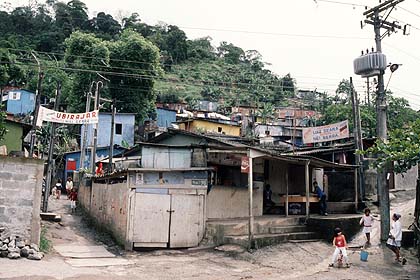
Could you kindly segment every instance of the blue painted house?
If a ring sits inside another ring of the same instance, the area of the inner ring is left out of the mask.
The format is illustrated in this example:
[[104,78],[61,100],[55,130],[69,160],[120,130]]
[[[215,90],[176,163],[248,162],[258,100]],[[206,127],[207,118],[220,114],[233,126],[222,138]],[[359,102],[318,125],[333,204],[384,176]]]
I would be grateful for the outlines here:
[[[130,147],[134,145],[135,113],[117,113],[115,117],[114,126],[114,144],[118,145],[123,146],[123,142],[127,143]],[[111,127],[111,121],[112,117],[111,113],[100,113],[99,115],[97,147],[108,147],[110,143]],[[93,137],[93,125],[88,125],[87,141],[88,145],[91,145]],[[83,135],[83,125],[81,129],[81,135]]]
[[158,108],[156,109],[157,117],[157,126],[160,128],[166,128],[171,127],[172,122],[176,122],[176,111],[174,110],[163,108]]
[[14,114],[26,114],[30,113],[34,111],[35,105],[36,94],[30,91],[19,89],[15,90],[12,90],[7,93],[3,95],[2,101],[6,101],[6,108],[7,112]]

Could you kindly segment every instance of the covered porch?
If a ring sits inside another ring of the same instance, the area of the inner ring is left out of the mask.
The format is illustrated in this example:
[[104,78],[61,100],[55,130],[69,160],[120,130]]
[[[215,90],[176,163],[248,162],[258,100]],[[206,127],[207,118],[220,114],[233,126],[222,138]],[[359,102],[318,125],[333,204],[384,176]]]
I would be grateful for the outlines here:
[[[267,151],[256,148],[246,147],[223,148],[208,148],[208,166],[214,170],[209,180],[210,186],[207,197],[206,212],[208,232],[220,242],[217,232],[223,232],[223,240],[228,243],[231,230],[236,230],[242,233],[240,240],[248,242],[255,236],[267,235],[269,239],[288,239],[291,235],[295,239],[305,236],[305,239],[311,239],[317,236],[312,230],[306,227],[306,221],[312,216],[317,216],[318,198],[313,194],[312,183],[316,180],[323,188],[325,192],[334,194],[338,193],[341,185],[346,186],[346,195],[352,196],[344,202],[352,206],[346,210],[349,214],[356,212],[358,201],[357,166],[338,164],[310,157],[274,155]],[[275,204],[275,211],[269,212],[264,209],[263,200],[265,185],[271,185],[272,199]],[[346,174],[345,177],[337,177],[336,174]],[[339,179],[347,178],[342,183]],[[347,190],[350,183],[352,190]],[[247,231],[247,235],[243,233]]]
[[[312,182],[317,181],[328,197],[332,195],[329,203],[333,208],[338,208],[345,204],[346,213],[354,213],[357,208],[358,201],[357,166],[338,164],[310,157],[273,155],[266,151],[252,148],[235,148],[225,149],[208,149],[208,166],[214,170],[211,175],[207,203],[207,219],[245,218],[250,216],[277,215],[283,216],[296,215],[304,215],[308,218],[310,214],[318,213],[318,198],[313,192]],[[271,200],[276,204],[269,212],[263,206],[264,189],[268,184],[271,188],[272,194]],[[249,163],[246,171],[241,165],[245,159]]]

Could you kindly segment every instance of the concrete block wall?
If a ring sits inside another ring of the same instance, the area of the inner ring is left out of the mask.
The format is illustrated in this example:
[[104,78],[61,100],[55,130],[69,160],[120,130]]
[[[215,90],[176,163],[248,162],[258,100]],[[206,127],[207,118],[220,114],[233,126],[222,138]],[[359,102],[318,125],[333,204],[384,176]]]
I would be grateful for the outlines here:
[[0,156],[0,227],[6,227],[12,233],[20,236],[25,239],[29,240],[33,243],[39,244],[40,234],[41,229],[40,224],[40,213],[42,190],[42,184],[44,165],[44,161],[40,160],[24,158],[15,158],[4,156]]

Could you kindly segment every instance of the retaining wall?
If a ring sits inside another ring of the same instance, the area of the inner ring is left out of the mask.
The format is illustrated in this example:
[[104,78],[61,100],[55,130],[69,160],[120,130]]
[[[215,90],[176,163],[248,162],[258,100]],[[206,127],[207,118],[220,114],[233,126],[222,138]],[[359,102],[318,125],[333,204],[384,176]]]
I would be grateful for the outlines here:
[[35,159],[0,156],[0,227],[6,227],[12,234],[17,235],[34,243],[39,245],[40,233],[40,213],[42,190],[42,184],[44,165],[44,161]]

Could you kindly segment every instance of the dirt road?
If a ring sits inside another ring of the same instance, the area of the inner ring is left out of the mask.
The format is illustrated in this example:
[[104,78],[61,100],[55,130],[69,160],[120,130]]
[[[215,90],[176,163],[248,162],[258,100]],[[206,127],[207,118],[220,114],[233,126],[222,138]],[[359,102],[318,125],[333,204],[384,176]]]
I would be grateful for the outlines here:
[[[392,254],[389,250],[378,245],[378,229],[374,231],[373,244],[369,251],[369,257],[368,262],[360,262],[359,251],[350,251],[350,260],[352,264],[350,268],[327,268],[334,248],[325,242],[297,243],[287,243],[261,249],[251,253],[234,250],[217,251],[212,249],[202,250],[164,250],[144,252],[121,252],[108,236],[95,232],[84,220],[80,214],[70,214],[69,207],[69,201],[64,198],[61,200],[52,200],[50,204],[51,209],[61,214],[63,218],[61,225],[57,223],[44,222],[44,226],[48,229],[48,237],[54,245],[71,244],[96,245],[106,245],[109,250],[124,259],[132,261],[132,265],[124,266],[90,267],[74,267],[67,263],[65,259],[52,250],[42,261],[37,262],[24,259],[18,260],[0,259],[0,279],[99,279],[103,280],[112,279],[145,279],[149,280],[184,279],[199,279],[207,280],[222,279],[226,280],[235,279],[380,279],[420,279],[420,270],[415,258],[406,251],[403,251],[408,258],[408,264],[404,266],[394,262]],[[405,200],[394,205],[394,211],[398,211],[402,207],[406,207],[413,200]],[[359,236],[353,241],[353,245],[363,243],[363,236]]]

